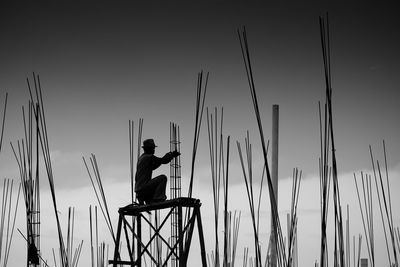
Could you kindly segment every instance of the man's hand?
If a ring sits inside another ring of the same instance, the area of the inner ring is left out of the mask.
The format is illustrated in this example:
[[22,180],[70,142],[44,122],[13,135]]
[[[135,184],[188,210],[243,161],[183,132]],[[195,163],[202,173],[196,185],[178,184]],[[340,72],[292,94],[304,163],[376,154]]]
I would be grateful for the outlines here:
[[175,150],[176,151],[171,152],[173,157],[177,157],[181,155],[181,153]]

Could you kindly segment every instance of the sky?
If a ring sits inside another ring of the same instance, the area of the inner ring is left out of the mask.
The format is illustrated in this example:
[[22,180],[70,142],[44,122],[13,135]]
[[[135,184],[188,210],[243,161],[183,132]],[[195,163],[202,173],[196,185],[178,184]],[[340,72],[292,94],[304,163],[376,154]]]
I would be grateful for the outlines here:
[[[292,169],[297,167],[303,171],[304,178],[299,201],[299,239],[302,267],[313,263],[319,256],[318,234],[312,230],[319,226],[319,184],[318,177],[319,135],[318,101],[324,101],[324,80],[318,18],[328,12],[330,24],[334,128],[339,177],[343,188],[343,202],[349,204],[354,224],[354,235],[358,235],[361,224],[352,173],[371,172],[369,144],[378,158],[382,159],[382,139],[386,142],[393,192],[399,188],[400,154],[399,113],[399,52],[400,38],[398,29],[399,19],[391,2],[373,3],[357,1],[307,1],[300,4],[290,1],[264,3],[260,1],[233,1],[171,2],[151,1],[133,4],[123,1],[73,3],[69,2],[53,3],[41,1],[37,3],[0,3],[0,104],[8,91],[8,101],[3,145],[0,156],[0,177],[19,180],[18,168],[10,145],[23,137],[22,106],[27,105],[29,98],[26,79],[32,80],[32,73],[40,74],[60,214],[66,215],[68,206],[74,206],[77,212],[76,239],[86,239],[81,261],[82,266],[89,262],[88,235],[88,207],[97,203],[82,158],[96,155],[116,224],[117,208],[129,204],[129,156],[128,121],[135,120],[135,139],[139,117],[144,119],[143,138],[154,138],[158,146],[156,154],[161,155],[169,150],[169,125],[171,121],[181,126],[183,193],[189,179],[194,126],[197,76],[200,71],[209,72],[206,106],[211,110],[224,108],[224,136],[231,136],[230,190],[232,196],[242,196],[230,199],[231,207],[242,211],[243,220],[239,240],[239,250],[252,246],[245,223],[250,219],[236,141],[243,143],[248,130],[254,147],[254,169],[261,170],[263,162],[258,132],[237,34],[237,29],[246,28],[266,139],[271,139],[272,104],[279,104],[280,126],[279,147],[280,211],[284,214],[288,210]],[[201,199],[203,217],[208,237],[207,252],[212,250],[212,208],[211,179],[206,120],[204,115],[196,165],[194,196]],[[43,223],[43,253],[48,260],[52,259],[50,243],[56,248],[54,217],[46,177],[43,172],[43,198],[42,205]],[[22,237],[16,234],[10,258],[10,266],[18,266],[25,261],[16,255],[25,249]],[[25,229],[24,208],[21,204],[17,219],[17,228]],[[264,195],[263,217],[268,224],[269,206]],[[156,173],[169,173],[169,166],[162,166]],[[266,237],[270,229],[267,225],[263,233]],[[399,214],[395,213],[395,220],[399,225]],[[380,258],[386,259],[383,251]]]

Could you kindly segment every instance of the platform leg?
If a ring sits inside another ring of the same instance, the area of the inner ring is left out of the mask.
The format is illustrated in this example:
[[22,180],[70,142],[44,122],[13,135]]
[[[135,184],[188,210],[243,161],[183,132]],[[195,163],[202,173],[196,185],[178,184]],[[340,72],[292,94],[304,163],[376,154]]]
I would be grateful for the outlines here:
[[113,267],[117,267],[117,262],[120,256],[119,255],[119,249],[120,237],[122,225],[123,215],[121,214],[120,213],[118,223],[117,234],[115,242],[114,259]]
[[182,207],[180,204],[178,207],[178,236],[179,244],[178,248],[179,266],[182,267],[186,266],[186,262],[184,262],[183,251],[183,240],[184,240],[183,236],[182,215]]
[[137,253],[136,266],[141,267],[141,258],[142,254],[141,239],[141,216],[140,213],[137,217]]
[[184,249],[183,253],[184,261],[187,265],[187,261],[190,248],[192,238],[195,222],[196,215],[194,212],[188,222],[189,224],[189,229],[186,237]]
[[206,256],[204,239],[203,232],[201,217],[200,211],[199,207],[195,207],[195,211],[197,219],[198,229],[199,238],[200,244],[201,253],[202,265],[203,267],[207,267],[207,263]]

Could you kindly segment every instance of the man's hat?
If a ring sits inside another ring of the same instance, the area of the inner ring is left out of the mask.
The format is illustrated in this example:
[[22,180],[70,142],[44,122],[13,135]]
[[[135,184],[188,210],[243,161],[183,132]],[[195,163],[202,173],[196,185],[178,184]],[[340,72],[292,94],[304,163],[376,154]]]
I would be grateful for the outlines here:
[[143,145],[142,148],[153,148],[157,147],[155,144],[153,139],[147,139],[143,141]]

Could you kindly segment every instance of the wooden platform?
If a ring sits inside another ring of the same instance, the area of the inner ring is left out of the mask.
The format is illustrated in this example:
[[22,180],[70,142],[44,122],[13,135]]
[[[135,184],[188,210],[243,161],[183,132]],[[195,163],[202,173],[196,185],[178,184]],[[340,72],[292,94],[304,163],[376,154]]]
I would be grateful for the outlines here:
[[182,198],[179,198],[168,200],[161,202],[141,205],[137,204],[131,204],[124,207],[121,207],[118,212],[126,216],[135,216],[143,212],[149,212],[149,211],[165,209],[174,207],[178,206],[185,207],[190,207],[201,206],[200,200],[198,199],[184,197],[180,197]]

